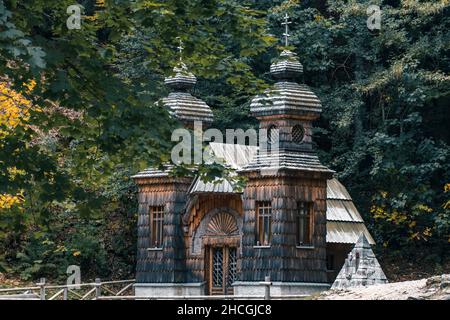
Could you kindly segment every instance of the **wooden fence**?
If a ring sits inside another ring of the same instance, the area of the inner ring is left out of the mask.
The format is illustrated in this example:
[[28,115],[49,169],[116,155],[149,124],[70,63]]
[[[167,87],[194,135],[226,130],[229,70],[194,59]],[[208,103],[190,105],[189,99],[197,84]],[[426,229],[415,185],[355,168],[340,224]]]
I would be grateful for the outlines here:
[[12,288],[0,289],[0,300],[20,300],[24,299],[29,300],[95,300],[102,296],[117,296],[134,294],[133,285],[136,280],[129,280],[107,281],[103,282],[98,278],[92,283],[87,283],[67,285],[53,285],[47,284],[45,278],[41,278],[39,283],[34,286],[30,287]]

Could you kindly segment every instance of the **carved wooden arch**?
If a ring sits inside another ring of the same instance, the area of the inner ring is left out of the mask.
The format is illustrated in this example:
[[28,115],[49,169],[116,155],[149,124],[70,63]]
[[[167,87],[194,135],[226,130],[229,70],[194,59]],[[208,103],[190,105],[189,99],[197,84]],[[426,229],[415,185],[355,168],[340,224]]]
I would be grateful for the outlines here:
[[237,235],[239,230],[238,229],[237,223],[234,217],[229,213],[222,211],[212,216],[207,226],[205,234],[211,236],[224,236]]
[[202,247],[205,242],[210,244],[212,239],[219,244],[220,241],[225,242],[233,241],[237,240],[240,247],[241,238],[242,232],[243,220],[240,214],[236,211],[227,207],[222,207],[220,208],[216,208],[208,212],[203,218],[199,225],[193,233],[192,238],[191,253],[194,255],[198,255],[202,253]]

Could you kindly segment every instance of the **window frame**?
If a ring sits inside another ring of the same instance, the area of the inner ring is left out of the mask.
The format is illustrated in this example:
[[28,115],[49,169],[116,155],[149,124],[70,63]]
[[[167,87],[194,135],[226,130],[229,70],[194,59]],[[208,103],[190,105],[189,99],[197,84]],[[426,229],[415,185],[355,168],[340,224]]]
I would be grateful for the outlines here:
[[149,206],[150,224],[150,248],[160,249],[163,247],[164,233],[164,217],[165,209],[163,205],[159,206]]
[[[258,201],[256,207],[255,214],[256,212],[255,219],[255,242],[257,247],[268,247],[271,245],[272,235],[272,205],[270,201]],[[267,234],[267,239],[265,238]]]
[[[314,222],[314,203],[306,201],[297,201],[297,207],[295,213],[295,226],[296,242],[296,246],[301,247],[313,247]],[[304,240],[306,236],[308,239]]]

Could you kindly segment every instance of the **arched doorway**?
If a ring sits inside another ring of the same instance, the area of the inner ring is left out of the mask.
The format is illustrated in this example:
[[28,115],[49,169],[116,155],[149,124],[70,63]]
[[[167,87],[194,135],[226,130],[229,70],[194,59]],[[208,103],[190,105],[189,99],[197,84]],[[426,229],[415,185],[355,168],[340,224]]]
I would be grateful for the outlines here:
[[242,219],[238,213],[229,209],[222,208],[214,210],[206,215],[195,237],[196,239],[201,241],[201,245],[204,253],[205,269],[206,293],[212,295],[218,295],[233,294],[233,282],[237,280],[239,251],[240,247],[241,239]]

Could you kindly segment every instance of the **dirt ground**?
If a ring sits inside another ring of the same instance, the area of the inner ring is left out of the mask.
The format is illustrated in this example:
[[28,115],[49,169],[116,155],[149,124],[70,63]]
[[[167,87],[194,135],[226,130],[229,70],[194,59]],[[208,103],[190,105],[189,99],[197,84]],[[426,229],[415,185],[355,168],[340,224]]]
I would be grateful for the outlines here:
[[343,290],[329,290],[319,295],[316,299],[323,300],[450,300],[450,274],[444,274],[444,275],[432,277],[425,279],[410,281],[397,282]]

